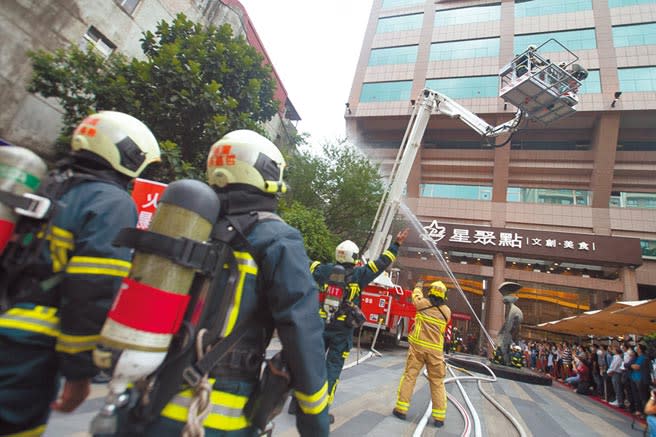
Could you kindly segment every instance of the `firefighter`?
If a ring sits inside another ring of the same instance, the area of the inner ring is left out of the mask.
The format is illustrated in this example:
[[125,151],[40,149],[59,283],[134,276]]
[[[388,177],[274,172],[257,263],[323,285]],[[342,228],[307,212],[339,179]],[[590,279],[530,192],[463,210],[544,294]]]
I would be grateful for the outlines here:
[[415,287],[412,294],[412,301],[417,310],[414,328],[408,339],[410,344],[405,369],[399,384],[397,402],[392,414],[405,421],[410,404],[417,377],[422,368],[426,366],[431,393],[432,403],[432,418],[436,427],[442,427],[446,416],[446,393],[444,383],[446,368],[443,351],[445,331],[451,317],[451,311],[445,303],[447,287],[441,280],[431,283],[426,298],[422,290],[423,283],[419,282]]
[[[220,212],[212,234],[225,238],[238,231],[240,238],[230,239],[241,274],[228,316],[231,325],[243,338],[207,372],[211,388],[209,415],[197,424],[209,436],[254,436],[261,432],[246,417],[244,408],[255,392],[265,352],[275,329],[283,346],[283,355],[289,369],[294,397],[299,403],[300,412],[296,417],[296,426],[301,436],[327,436],[329,432],[326,373],[324,364],[323,325],[317,311],[317,287],[308,269],[309,261],[301,234],[274,213],[278,205],[278,195],[286,191],[283,175],[285,160],[274,143],[252,130],[237,130],[228,133],[211,146],[207,162],[207,179],[220,200]],[[191,390],[174,387],[176,393],[153,422],[147,425],[141,435],[154,436],[177,436],[194,429],[190,407]],[[230,338],[232,331],[224,338]]]
[[[340,308],[330,320],[327,311],[322,307],[319,312],[326,323],[325,331],[323,337],[325,343],[326,353],[325,366],[327,371],[329,395],[329,404],[332,404],[342,368],[352,348],[354,328],[350,321],[359,310],[361,290],[377,277],[395,261],[400,246],[408,236],[409,229],[404,229],[397,234],[393,243],[378,258],[356,267],[359,256],[359,247],[350,240],[345,240],[336,247],[335,254],[335,263],[322,264],[316,260],[310,267],[314,278],[324,292],[329,281],[331,274],[335,268],[343,268],[344,282]],[[330,415],[331,423],[335,419]]]
[[[89,116],[78,125],[73,134],[69,156],[57,165],[38,192],[58,202],[58,206],[50,218],[38,222],[20,221],[15,240],[3,254],[2,283],[11,305],[0,317],[0,434],[39,435],[43,433],[51,409],[63,412],[72,412],[85,400],[90,390],[90,381],[98,372],[92,361],[91,355],[107,312],[121,281],[129,272],[131,255],[129,249],[113,247],[112,242],[120,228],[136,226],[137,220],[136,207],[128,192],[128,184],[150,164],[160,160],[159,146],[151,131],[136,118],[120,112],[105,111]],[[60,376],[64,378],[63,390],[57,399]]]
[[518,345],[512,345],[511,350],[512,350],[511,355],[511,366],[514,367],[519,368],[523,367],[523,354],[520,346]]

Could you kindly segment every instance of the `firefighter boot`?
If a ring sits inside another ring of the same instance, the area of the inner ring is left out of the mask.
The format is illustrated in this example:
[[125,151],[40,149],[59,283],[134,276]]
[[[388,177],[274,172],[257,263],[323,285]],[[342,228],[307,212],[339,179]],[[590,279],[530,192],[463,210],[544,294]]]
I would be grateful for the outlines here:
[[444,421],[442,420],[434,419],[434,426],[439,428],[443,427],[444,423]]
[[398,409],[393,409],[393,415],[402,420],[406,420],[407,415],[406,414],[402,412],[397,410]]

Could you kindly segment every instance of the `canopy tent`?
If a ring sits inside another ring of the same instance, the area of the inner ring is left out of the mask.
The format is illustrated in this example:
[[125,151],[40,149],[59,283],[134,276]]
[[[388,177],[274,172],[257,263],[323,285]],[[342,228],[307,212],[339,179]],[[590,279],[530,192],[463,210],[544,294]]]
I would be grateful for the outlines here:
[[645,335],[656,332],[656,299],[639,301],[619,301],[614,303],[602,310],[588,311],[578,315],[539,324],[535,328],[551,332],[582,336],[592,335],[597,336],[617,336],[627,334]]

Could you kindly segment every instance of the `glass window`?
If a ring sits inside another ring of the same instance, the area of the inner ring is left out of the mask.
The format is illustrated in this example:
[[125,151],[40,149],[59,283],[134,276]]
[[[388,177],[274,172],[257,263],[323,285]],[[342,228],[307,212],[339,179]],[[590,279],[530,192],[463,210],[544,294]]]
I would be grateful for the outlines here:
[[588,70],[588,76],[585,80],[581,81],[582,85],[579,90],[579,94],[594,93],[601,93],[601,87],[600,74],[599,70]]
[[649,142],[635,141],[621,141],[618,145],[618,150],[623,151],[647,151],[656,152],[656,141]]
[[[594,29],[583,29],[579,30],[563,31],[558,32],[516,35],[514,41],[515,53],[523,52],[528,46],[533,44],[537,46],[552,38],[556,40],[572,51],[590,49],[596,49],[596,41]],[[564,50],[559,44],[550,44],[543,49],[555,52]]]
[[431,61],[439,61],[457,59],[473,58],[492,57],[498,57],[499,51],[499,38],[488,38],[482,39],[434,43],[431,45],[430,58]]
[[411,98],[410,96],[412,85],[412,81],[397,81],[394,82],[367,83],[363,84],[360,100],[360,102],[376,102],[399,101],[405,100],[409,102]]
[[656,240],[641,240],[640,243],[642,251],[642,254],[644,258],[649,258],[656,259]]
[[377,33],[398,32],[421,29],[423,18],[423,13],[415,14],[390,17],[379,18],[377,28]]
[[402,7],[415,5],[422,4],[426,1],[422,0],[383,0],[382,9],[389,9]]
[[589,191],[568,189],[553,189],[535,188],[509,187],[507,190],[507,202],[538,203],[568,205],[590,205],[591,196]]
[[412,46],[408,46],[372,49],[371,52],[368,65],[373,66],[378,65],[403,64],[416,63],[418,46],[414,45]]
[[481,200],[490,201],[492,196],[492,186],[461,185],[441,184],[420,184],[420,197],[426,197],[447,198],[456,199]]
[[454,149],[489,149],[490,145],[488,144],[486,139],[481,138],[481,140],[477,141],[453,141],[446,139],[442,138],[436,139],[432,139],[424,138],[422,145],[423,148]]
[[613,192],[608,205],[612,207],[629,208],[642,208],[651,209],[656,208],[656,193],[623,192]]
[[511,142],[511,150],[516,150],[589,150],[591,145],[584,143],[578,143],[574,141],[538,141],[520,140]]
[[426,80],[426,88],[434,89],[455,99],[471,98],[498,97],[498,85],[499,81],[498,76],[477,76],[475,77],[464,77]]
[[515,17],[524,17],[541,16],[575,12],[585,10],[592,10],[592,0],[515,0]]
[[618,69],[618,73],[620,88],[623,92],[633,92],[656,91],[656,67],[637,67],[635,68],[622,68]]
[[112,54],[112,52],[116,49],[116,45],[114,44],[107,38],[96,28],[92,25],[83,36],[81,43],[82,49],[92,48],[105,58]]
[[487,5],[445,10],[437,10],[434,23],[435,27],[453,25],[490,21],[496,21],[500,20],[500,4],[493,4],[491,5]]
[[608,0],[609,7],[611,8],[629,6],[637,5],[642,4],[647,4],[656,3],[656,1],[654,0]]
[[122,9],[130,15],[133,13],[137,6],[140,1],[141,0],[115,0],[115,3],[119,5]]
[[615,47],[621,47],[645,45],[656,45],[656,23],[646,23],[644,24],[636,24],[621,26],[616,26],[612,28],[613,39]]

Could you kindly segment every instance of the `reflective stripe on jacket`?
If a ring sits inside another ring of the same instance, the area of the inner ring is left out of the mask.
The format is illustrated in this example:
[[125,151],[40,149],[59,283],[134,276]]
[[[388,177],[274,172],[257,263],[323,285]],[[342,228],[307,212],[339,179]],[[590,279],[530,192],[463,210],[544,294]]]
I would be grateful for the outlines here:
[[[348,300],[358,305],[360,304],[360,298],[361,290],[365,287],[377,277],[395,261],[399,246],[395,241],[375,260],[370,261],[365,265],[352,268],[347,286]],[[309,266],[315,280],[321,289],[325,288],[335,263],[321,264],[316,260]],[[319,312],[322,319],[326,319],[326,312],[320,307]],[[346,316],[341,316],[336,320],[345,320]],[[351,266],[347,265],[347,272]]]
[[445,331],[451,315],[450,309],[445,304],[438,307],[433,306],[429,299],[425,298],[420,288],[415,288],[412,294],[412,301],[417,310],[414,326],[412,331],[408,338],[409,342],[414,345],[438,351],[443,353]]
[[[210,411],[207,417],[204,421],[202,426],[219,430],[232,431],[241,429],[251,426],[242,413],[244,407],[248,401],[248,397],[217,390],[212,390],[210,397]],[[193,395],[193,389],[187,389],[177,394],[165,407],[162,411],[161,415],[170,419],[182,422],[187,422],[188,411]],[[215,380],[210,378],[210,384],[214,385]]]
[[[137,220],[136,207],[128,192],[112,182],[93,180],[74,185],[59,199],[62,205],[45,230],[36,235],[48,242],[38,261],[38,271],[52,271],[51,276],[32,278],[41,284],[43,297],[49,302],[50,307],[43,307],[30,302],[29,293],[4,315],[0,322],[3,334],[17,341],[36,342],[47,344],[53,343],[59,355],[60,370],[66,379],[79,379],[91,377],[97,373],[89,352],[94,349],[108,310],[123,278],[128,275],[131,265],[131,252],[129,248],[112,246],[112,242],[121,228],[134,227]],[[20,296],[22,290],[18,288],[15,292]],[[43,339],[38,341],[36,335],[42,335]]]

